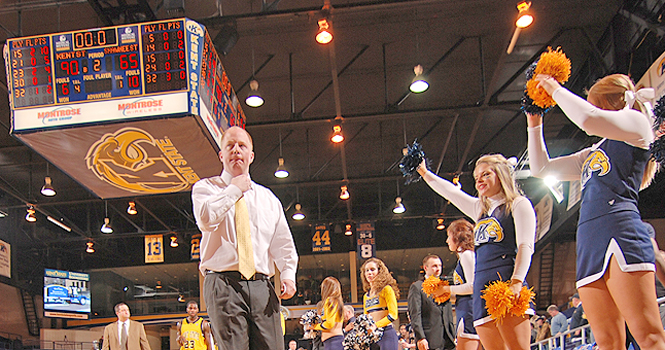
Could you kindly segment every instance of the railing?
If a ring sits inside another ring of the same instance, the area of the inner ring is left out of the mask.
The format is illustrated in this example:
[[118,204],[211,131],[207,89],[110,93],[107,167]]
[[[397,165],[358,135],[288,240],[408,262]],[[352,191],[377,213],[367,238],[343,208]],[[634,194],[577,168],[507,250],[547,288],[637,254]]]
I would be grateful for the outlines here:
[[[558,336],[550,338],[531,344],[531,349],[542,350],[554,349],[558,347],[562,349],[569,350],[581,345],[584,345],[593,343],[593,336],[589,327],[589,324],[565,332]],[[568,343],[565,342],[570,334],[570,338]],[[576,335],[577,331],[581,334]]]
[[[558,347],[564,350],[574,349],[576,347],[582,345],[591,344],[594,342],[592,333],[589,324],[567,331],[556,337],[551,337],[547,339],[537,342],[531,344],[531,350],[543,350],[554,349]],[[657,299],[659,305],[665,303],[665,296]],[[570,338],[568,343],[565,342],[569,334]],[[580,332],[579,336],[574,334]]]
[[44,341],[40,343],[40,349],[66,350],[99,350],[98,341],[90,342],[84,342],[62,341]]

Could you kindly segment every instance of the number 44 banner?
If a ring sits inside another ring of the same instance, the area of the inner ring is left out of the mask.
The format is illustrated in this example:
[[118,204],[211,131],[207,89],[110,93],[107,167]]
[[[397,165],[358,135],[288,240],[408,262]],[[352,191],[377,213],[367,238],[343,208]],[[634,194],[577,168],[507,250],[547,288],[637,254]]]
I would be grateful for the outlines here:
[[163,241],[163,235],[146,235],[144,240],[145,250],[145,263],[159,263],[164,262]]
[[375,221],[360,221],[356,229],[357,239],[357,247],[358,257],[361,259],[367,259],[375,257],[376,248],[375,225]]
[[325,252],[330,252],[331,250],[330,230],[328,225],[324,223],[319,223],[314,225],[314,230],[312,238],[312,252],[316,253]]

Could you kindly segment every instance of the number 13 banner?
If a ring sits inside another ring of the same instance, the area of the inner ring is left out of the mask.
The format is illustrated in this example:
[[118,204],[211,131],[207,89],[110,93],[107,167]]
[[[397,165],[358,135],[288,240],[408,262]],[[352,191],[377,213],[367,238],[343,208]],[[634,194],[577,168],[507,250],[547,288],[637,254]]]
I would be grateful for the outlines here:
[[163,235],[146,235],[144,243],[145,247],[145,263],[159,263],[164,262],[163,241]]
[[375,249],[376,243],[375,221],[360,221],[356,229],[357,239],[357,247],[358,257],[361,259],[367,259],[375,257],[376,247]]
[[324,223],[319,223],[314,225],[314,230],[312,238],[312,252],[316,253],[325,252],[330,252],[331,250],[330,230],[328,225]]

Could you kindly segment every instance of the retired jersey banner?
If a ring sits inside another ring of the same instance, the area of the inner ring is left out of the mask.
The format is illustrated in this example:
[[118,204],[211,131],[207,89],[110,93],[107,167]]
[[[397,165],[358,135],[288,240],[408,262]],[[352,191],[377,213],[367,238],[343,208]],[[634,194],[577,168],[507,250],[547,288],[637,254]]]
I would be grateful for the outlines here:
[[0,275],[11,278],[11,247],[9,243],[0,240]]
[[356,229],[357,233],[357,247],[358,257],[361,259],[368,259],[376,256],[375,221],[360,221]]
[[190,243],[191,246],[190,253],[191,260],[199,260],[200,258],[200,243],[202,236],[202,234],[196,234],[192,236]]
[[164,262],[163,237],[162,235],[146,235],[145,238],[145,263],[159,263]]
[[319,223],[314,225],[314,230],[312,238],[312,252],[316,253],[323,252],[331,252],[330,226],[324,223]]

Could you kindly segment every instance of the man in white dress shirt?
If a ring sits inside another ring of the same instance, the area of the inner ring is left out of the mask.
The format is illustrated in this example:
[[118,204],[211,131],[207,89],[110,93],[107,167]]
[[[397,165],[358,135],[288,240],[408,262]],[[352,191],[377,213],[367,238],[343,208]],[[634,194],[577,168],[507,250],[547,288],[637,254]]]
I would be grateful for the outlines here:
[[[201,261],[199,268],[204,277],[204,296],[213,330],[213,335],[222,350],[251,350],[266,349],[283,350],[283,336],[279,314],[279,301],[269,278],[274,275],[274,265],[279,269],[281,277],[280,299],[290,299],[296,292],[296,272],[298,257],[289,227],[280,201],[270,190],[252,181],[249,174],[249,167],[254,159],[252,138],[243,128],[231,127],[222,136],[222,150],[218,153],[223,166],[222,175],[200,180],[192,188],[192,198],[195,218],[202,235],[200,250]],[[248,220],[248,226],[242,223]]]

